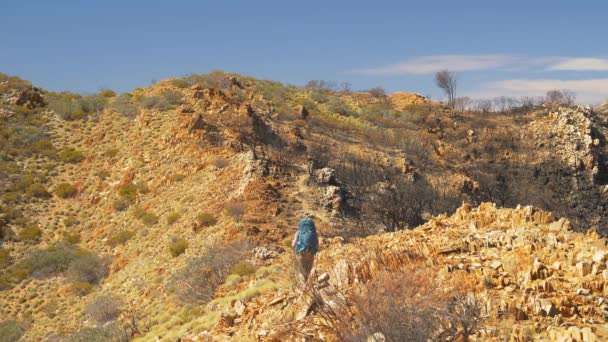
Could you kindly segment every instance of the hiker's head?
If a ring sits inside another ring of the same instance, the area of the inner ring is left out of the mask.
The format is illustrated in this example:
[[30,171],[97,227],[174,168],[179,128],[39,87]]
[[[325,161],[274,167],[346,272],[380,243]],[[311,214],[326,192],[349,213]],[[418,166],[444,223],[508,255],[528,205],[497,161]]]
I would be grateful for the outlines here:
[[314,216],[313,214],[309,213],[304,213],[303,215],[303,219],[308,219],[312,220]]

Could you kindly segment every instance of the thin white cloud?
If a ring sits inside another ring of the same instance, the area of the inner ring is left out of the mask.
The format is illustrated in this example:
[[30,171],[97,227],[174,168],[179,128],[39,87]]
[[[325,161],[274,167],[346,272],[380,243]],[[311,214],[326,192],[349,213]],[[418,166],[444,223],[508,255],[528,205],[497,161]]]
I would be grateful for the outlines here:
[[558,71],[608,71],[608,59],[596,58],[570,58],[549,66],[547,70]]
[[507,55],[500,55],[448,55],[426,56],[416,58],[395,64],[377,68],[373,68],[353,70],[351,73],[367,75],[382,75],[387,76],[409,74],[430,74],[445,69],[458,72],[463,71],[482,70],[493,69],[515,63],[517,58]]
[[608,71],[608,59],[589,57],[571,57],[549,56],[525,57],[500,54],[484,54],[482,55],[440,55],[416,57],[399,63],[375,68],[357,69],[350,72],[354,74],[377,76],[392,76],[408,74],[431,74],[444,69],[459,72],[468,71],[500,69],[506,71],[522,71],[526,70],[543,71]]
[[578,103],[585,104],[596,104],[601,102],[608,98],[608,78],[595,78],[597,79],[577,80],[541,79],[536,80],[528,79],[513,79],[494,82],[483,85],[480,89],[462,94],[475,98],[492,98],[500,96],[509,96],[513,97],[530,96],[541,96],[545,95],[547,91],[554,89],[567,89],[572,91],[576,94]]

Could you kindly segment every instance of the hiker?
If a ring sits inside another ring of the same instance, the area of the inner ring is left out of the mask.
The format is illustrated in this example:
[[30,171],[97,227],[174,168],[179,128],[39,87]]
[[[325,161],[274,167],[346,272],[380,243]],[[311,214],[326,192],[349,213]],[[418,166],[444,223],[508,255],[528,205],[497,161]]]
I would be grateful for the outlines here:
[[313,267],[314,257],[318,250],[318,238],[315,225],[312,219],[313,217],[310,213],[305,213],[303,219],[298,224],[298,230],[295,235],[292,243],[296,256],[297,266],[305,284]]

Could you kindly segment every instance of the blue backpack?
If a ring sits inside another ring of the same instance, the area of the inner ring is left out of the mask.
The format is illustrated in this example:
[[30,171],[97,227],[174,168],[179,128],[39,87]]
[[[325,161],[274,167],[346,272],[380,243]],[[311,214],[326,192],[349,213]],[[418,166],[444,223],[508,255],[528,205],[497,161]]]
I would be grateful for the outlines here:
[[296,253],[301,253],[307,251],[313,254],[316,254],[318,250],[318,238],[316,230],[314,223],[311,219],[304,219],[299,222],[298,239],[295,248]]

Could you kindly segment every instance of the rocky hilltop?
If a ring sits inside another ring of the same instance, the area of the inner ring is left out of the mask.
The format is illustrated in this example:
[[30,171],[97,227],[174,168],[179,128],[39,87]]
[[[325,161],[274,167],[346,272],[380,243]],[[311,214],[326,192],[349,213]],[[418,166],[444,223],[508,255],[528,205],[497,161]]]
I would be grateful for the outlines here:
[[[214,73],[166,80],[119,95],[108,89],[89,95],[49,92],[17,78],[0,74],[0,239],[0,332],[29,341],[88,341],[359,340],[393,341],[416,335],[419,340],[532,340],[536,335],[548,340],[605,340],[605,281],[607,276],[605,251],[607,178],[606,115],[597,108],[548,104],[496,113],[457,112],[415,93],[338,92],[318,86],[296,87],[234,74]],[[315,213],[322,249],[305,290],[295,281],[290,241],[303,212]],[[394,317],[410,317],[406,328]]]

